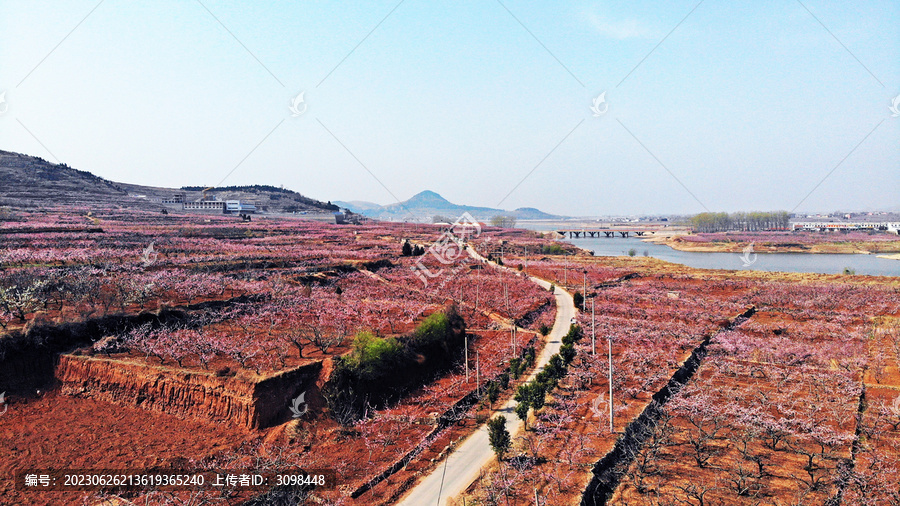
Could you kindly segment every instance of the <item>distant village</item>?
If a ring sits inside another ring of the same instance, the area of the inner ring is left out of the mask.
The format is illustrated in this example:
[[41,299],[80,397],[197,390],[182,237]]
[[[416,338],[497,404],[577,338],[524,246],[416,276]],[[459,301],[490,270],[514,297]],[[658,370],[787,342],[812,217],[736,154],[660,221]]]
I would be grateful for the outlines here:
[[239,200],[227,200],[223,201],[219,200],[217,195],[211,195],[206,192],[209,190],[203,190],[203,194],[200,199],[192,201],[186,200],[186,194],[182,193],[177,194],[170,198],[165,199],[161,199],[161,203],[168,206],[176,206],[183,210],[203,210],[220,211],[224,214],[233,214],[244,213],[251,214],[257,212],[257,206],[253,203],[242,202]]
[[[214,188],[202,189],[200,199],[190,200],[186,192],[175,194],[167,198],[150,198],[152,202],[157,202],[171,209],[187,211],[196,211],[238,215],[246,221],[252,221],[251,215],[270,212],[268,206],[261,206],[256,203],[234,199],[220,200],[219,196],[211,192]],[[328,213],[320,213],[301,211],[287,214],[296,214],[307,215],[310,219],[329,220],[333,219],[336,224],[358,224],[366,219],[362,216],[346,210],[340,212]]]
[[838,213],[824,214],[794,215],[791,220],[791,230],[840,231],[862,230],[885,231],[900,234],[900,217],[897,213],[881,212],[868,212],[864,213]]

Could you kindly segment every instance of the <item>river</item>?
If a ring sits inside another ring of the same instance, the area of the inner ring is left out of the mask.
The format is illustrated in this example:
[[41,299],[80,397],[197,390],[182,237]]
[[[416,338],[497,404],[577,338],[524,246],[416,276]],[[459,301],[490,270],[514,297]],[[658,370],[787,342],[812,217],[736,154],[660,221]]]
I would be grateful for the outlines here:
[[[610,256],[627,255],[630,249],[634,249],[637,256],[647,255],[655,258],[696,268],[737,270],[746,269],[764,271],[803,272],[834,274],[842,273],[845,268],[853,269],[857,275],[900,276],[900,260],[879,258],[875,255],[857,254],[767,253],[760,253],[748,256],[749,263],[744,261],[741,253],[690,252],[676,250],[665,245],[644,242],[639,238],[602,238],[589,238],[565,239],[571,244],[593,251],[595,256]],[[531,222],[524,221],[519,223],[518,227],[539,231],[556,230],[562,228],[578,228],[573,225],[535,221]]]
[[889,259],[879,258],[875,255],[857,254],[768,253],[751,254],[747,256],[748,262],[744,262],[742,253],[689,252],[676,250],[668,246],[645,242],[637,238],[604,238],[595,238],[567,239],[566,242],[593,251],[595,256],[608,256],[627,255],[630,249],[634,249],[637,256],[648,256],[696,268],[740,270],[744,269],[766,271],[804,272],[835,274],[842,273],[846,267],[852,269],[859,275],[900,276],[900,261]]

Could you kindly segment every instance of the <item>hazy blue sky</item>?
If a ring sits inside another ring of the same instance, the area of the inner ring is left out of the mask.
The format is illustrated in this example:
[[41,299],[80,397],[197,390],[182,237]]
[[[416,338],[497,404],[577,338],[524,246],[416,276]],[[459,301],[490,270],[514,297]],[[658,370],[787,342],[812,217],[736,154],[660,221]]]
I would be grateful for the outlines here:
[[[431,188],[454,202],[508,208],[531,206],[562,214],[642,213],[793,209],[821,182],[798,210],[897,208],[900,204],[900,117],[891,117],[890,104],[900,93],[900,4],[894,0],[849,2],[815,0],[568,2],[505,0],[456,1],[276,2],[72,0],[0,0],[0,93],[6,92],[0,115],[0,148],[60,161],[114,180],[160,186],[207,185],[223,184],[274,184],[325,200],[368,200],[386,204]],[[608,112],[595,118],[589,106],[604,91]],[[287,106],[303,91],[305,112],[294,118]]]

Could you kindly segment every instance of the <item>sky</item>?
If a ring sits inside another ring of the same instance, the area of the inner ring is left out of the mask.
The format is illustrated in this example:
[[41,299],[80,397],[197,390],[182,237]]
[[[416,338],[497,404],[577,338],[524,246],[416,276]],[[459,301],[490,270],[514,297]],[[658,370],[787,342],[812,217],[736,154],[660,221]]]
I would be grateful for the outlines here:
[[191,0],[140,2],[117,0],[0,0],[0,148],[64,163],[115,181],[155,186],[272,184],[323,200],[365,200],[387,205],[429,188],[455,203],[511,209],[528,206],[563,215],[691,214],[706,211],[794,210],[798,212],[900,209],[900,120],[890,109],[900,90],[900,5],[897,1],[828,2],[820,0],[566,2],[506,0],[328,2]]

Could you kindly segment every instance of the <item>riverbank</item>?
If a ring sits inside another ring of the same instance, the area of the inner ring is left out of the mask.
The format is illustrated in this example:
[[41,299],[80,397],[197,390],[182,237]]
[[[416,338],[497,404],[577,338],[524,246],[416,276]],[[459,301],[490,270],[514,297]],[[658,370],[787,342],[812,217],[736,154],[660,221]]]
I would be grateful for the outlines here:
[[789,251],[755,243],[752,251],[743,252],[749,243],[726,244],[714,243],[712,248],[703,243],[682,243],[674,247],[665,240],[646,241],[639,238],[603,238],[570,239],[563,242],[583,249],[593,251],[595,256],[652,257],[678,264],[704,269],[723,269],[733,271],[742,270],[839,274],[848,271],[862,275],[885,276],[900,276],[900,264],[896,259],[878,258],[883,255],[893,255],[897,252],[873,254],[847,254],[848,250],[838,253],[821,252],[812,248]]
[[648,242],[666,245],[676,250],[688,252],[731,253],[741,253],[752,243],[754,253],[801,253],[824,254],[878,254],[883,258],[895,258],[900,252],[900,236],[874,235],[878,240],[839,240],[845,237],[823,237],[812,235],[787,235],[774,237],[770,234],[761,234],[757,235],[747,233],[734,236],[726,234],[681,235],[665,237],[652,237],[644,240]]

